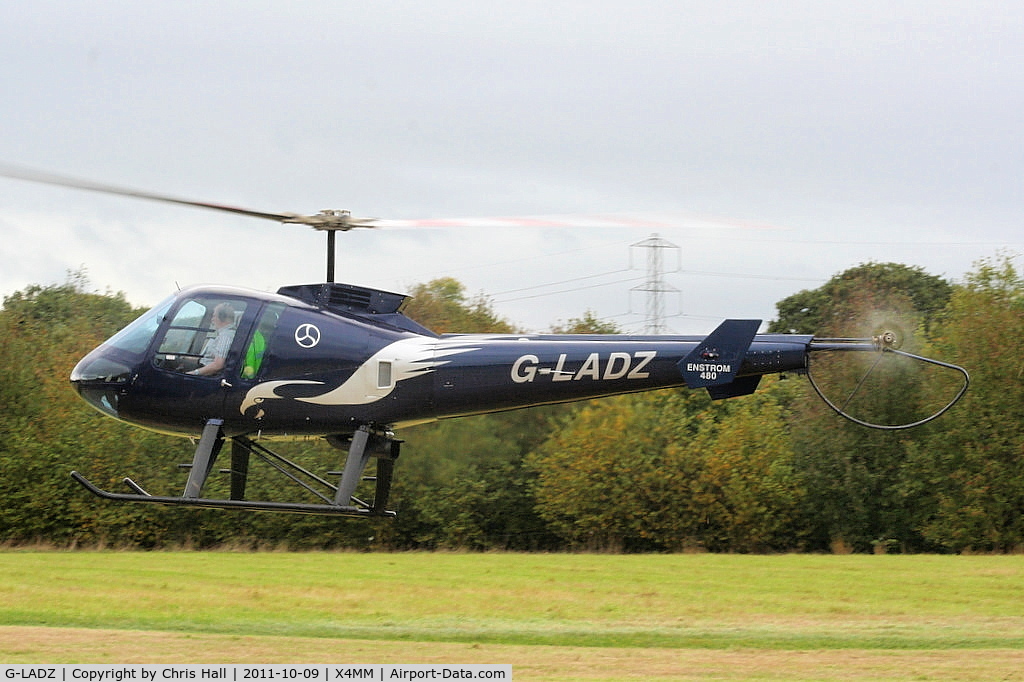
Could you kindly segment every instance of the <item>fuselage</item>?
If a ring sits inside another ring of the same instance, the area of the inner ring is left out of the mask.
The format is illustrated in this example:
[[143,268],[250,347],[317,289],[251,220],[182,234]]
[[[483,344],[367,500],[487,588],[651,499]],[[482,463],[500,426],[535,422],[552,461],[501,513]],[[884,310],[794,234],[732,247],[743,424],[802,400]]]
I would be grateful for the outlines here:
[[[760,375],[804,368],[810,336],[753,335],[759,321],[728,321],[747,331],[741,342],[728,329],[709,336],[553,335],[436,335],[401,314],[404,296],[346,285],[327,284],[287,287],[275,294],[220,287],[195,287],[166,300],[85,357],[70,377],[82,397],[107,415],[154,430],[190,436],[199,435],[208,419],[222,419],[225,435],[305,436],[347,434],[366,423],[387,429],[439,419],[677,386],[706,387],[718,398],[753,392]],[[226,304],[235,317],[223,370],[212,376],[194,375],[217,331],[212,323],[215,307]]]

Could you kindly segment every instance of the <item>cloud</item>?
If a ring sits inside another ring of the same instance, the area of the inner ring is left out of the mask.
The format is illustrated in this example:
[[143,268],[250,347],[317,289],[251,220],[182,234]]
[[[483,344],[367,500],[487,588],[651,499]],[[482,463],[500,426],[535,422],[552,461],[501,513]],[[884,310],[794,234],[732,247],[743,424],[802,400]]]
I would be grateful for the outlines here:
[[[376,3],[84,3],[11,9],[0,29],[0,84],[5,94],[0,160],[172,194],[275,211],[313,212],[330,207],[385,218],[684,211],[787,227],[786,234],[715,234],[683,226],[658,232],[682,248],[684,268],[671,283],[682,290],[680,331],[707,331],[714,316],[772,316],[774,301],[861,262],[894,260],[955,278],[1000,247],[1020,250],[1022,141],[1018,121],[1024,98],[1024,9],[1003,3],[862,3],[842,5],[786,1],[775,3],[618,2]],[[4,290],[55,279],[85,263],[96,286],[125,290],[133,301],[154,303],[177,284],[217,280],[265,289],[323,277],[323,237],[305,229],[0,181]],[[353,232],[340,240],[339,271],[358,283],[399,290],[416,277],[447,273],[463,278],[469,291],[500,292],[616,271],[628,260],[629,246],[650,232],[541,229]],[[511,319],[534,330],[593,309],[598,315],[642,324],[628,313],[630,282],[504,302]]]

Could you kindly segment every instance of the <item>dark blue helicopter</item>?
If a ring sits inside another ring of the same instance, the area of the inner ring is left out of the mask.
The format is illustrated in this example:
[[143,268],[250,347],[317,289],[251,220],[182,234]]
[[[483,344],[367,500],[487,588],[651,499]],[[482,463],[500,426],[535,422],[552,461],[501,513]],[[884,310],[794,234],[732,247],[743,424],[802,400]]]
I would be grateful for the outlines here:
[[[399,294],[333,282],[335,232],[376,225],[333,210],[312,216],[266,213],[175,198],[17,169],[0,168],[0,175],[220,210],[314,226],[328,235],[328,282],[283,287],[275,294],[223,287],[190,287],[162,302],[79,361],[70,378],[81,397],[104,414],[148,429],[198,439],[182,496],[155,496],[127,477],[128,494],[101,490],[76,471],[71,475],[91,492],[111,500],[193,506],[356,516],[385,516],[395,462],[401,448],[395,429],[435,420],[672,387],[705,388],[714,400],[753,394],[764,374],[791,372],[807,374],[811,354],[844,351],[894,353],[960,373],[964,382],[952,401],[935,413],[911,424],[881,425],[858,420],[817,391],[834,411],[864,426],[885,429],[908,428],[934,419],[952,406],[966,391],[970,379],[963,368],[900,351],[897,336],[888,331],[866,339],[817,339],[811,335],[757,334],[761,320],[726,320],[707,336],[435,334],[401,313],[408,298]],[[321,437],[348,454],[336,485],[268,448],[275,439]],[[253,455],[321,501],[316,503],[247,500],[246,486]],[[231,441],[230,494],[227,499],[202,497],[203,489],[223,446]],[[370,459],[376,459],[375,494],[368,502],[354,496]],[[217,344],[221,348],[214,364],[209,348]]]

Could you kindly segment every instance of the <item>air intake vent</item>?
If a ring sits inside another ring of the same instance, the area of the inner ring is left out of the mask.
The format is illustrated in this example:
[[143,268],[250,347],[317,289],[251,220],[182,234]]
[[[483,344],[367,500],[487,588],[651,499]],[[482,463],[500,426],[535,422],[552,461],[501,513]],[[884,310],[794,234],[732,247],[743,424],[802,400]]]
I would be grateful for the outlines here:
[[349,312],[379,314],[387,314],[399,312],[407,298],[404,295],[352,285],[336,283],[295,285],[279,288],[278,294],[294,298],[333,311],[342,313]]
[[325,307],[330,308],[334,307],[353,308],[361,310],[369,310],[373,304],[374,290],[334,284],[336,285],[324,285],[321,297],[327,299],[324,303]]

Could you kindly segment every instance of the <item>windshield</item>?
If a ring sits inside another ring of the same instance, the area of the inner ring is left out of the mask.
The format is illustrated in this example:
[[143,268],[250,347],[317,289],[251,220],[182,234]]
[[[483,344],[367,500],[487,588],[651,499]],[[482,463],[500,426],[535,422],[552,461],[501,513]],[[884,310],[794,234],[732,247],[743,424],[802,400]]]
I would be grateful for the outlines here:
[[122,350],[132,354],[140,355],[144,353],[157,330],[163,317],[167,312],[174,299],[172,296],[142,315],[107,341],[104,345]]

